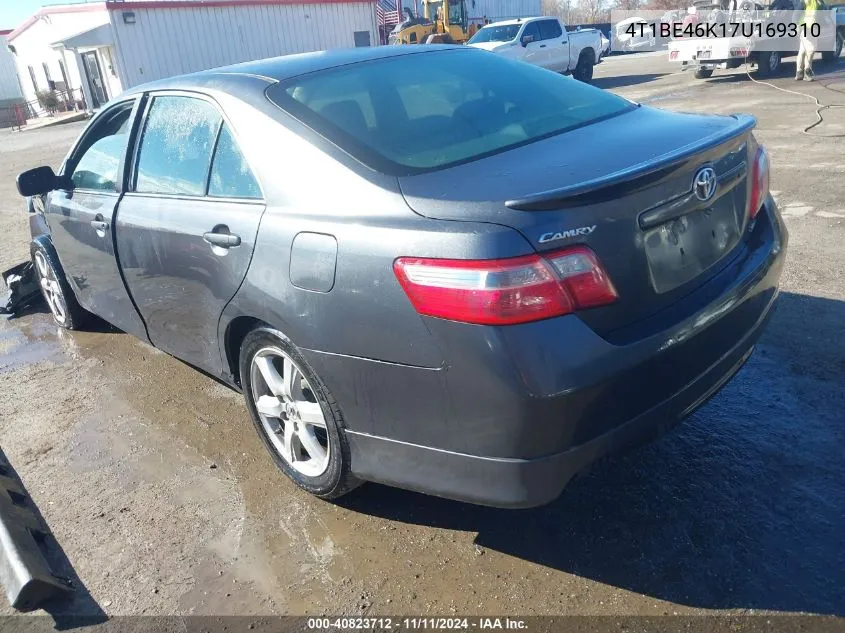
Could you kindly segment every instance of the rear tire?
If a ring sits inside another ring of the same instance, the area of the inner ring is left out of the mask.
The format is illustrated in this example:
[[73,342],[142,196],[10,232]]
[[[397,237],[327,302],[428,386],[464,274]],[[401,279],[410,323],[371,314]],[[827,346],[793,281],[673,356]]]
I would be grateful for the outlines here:
[[780,68],[781,62],[781,52],[773,51],[766,52],[760,53],[757,59],[757,69],[756,74],[761,77],[771,77],[777,74]]
[[338,498],[363,484],[351,472],[350,450],[345,434],[342,415],[334,398],[293,343],[278,330],[265,326],[256,328],[245,337],[241,347],[239,362],[242,389],[251,418],[262,441],[279,469],[303,490],[326,500]]
[[34,241],[31,245],[31,256],[35,269],[35,274],[43,296],[55,323],[62,328],[70,330],[77,330],[82,329],[92,316],[81,307],[67,281],[60,263],[51,245],[44,244],[40,241]]
[[592,49],[583,51],[579,57],[578,63],[573,73],[573,75],[576,79],[585,83],[590,83],[593,77],[593,72],[595,61]]
[[700,80],[707,79],[711,77],[713,73],[713,69],[697,68],[694,74],[695,78]]

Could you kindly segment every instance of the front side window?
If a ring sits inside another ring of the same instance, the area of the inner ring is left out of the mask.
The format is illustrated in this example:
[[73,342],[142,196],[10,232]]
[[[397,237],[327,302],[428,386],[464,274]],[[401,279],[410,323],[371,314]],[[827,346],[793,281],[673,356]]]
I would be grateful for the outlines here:
[[101,119],[83,141],[87,147],[83,146],[71,173],[71,180],[75,189],[81,189],[112,192],[117,191],[120,180],[120,165],[126,151],[133,103],[126,103],[115,107],[112,111],[105,113]]
[[392,175],[408,175],[469,161],[519,146],[630,110],[637,106],[615,95],[537,67],[473,48],[410,54],[339,67],[296,77],[268,88],[269,99],[368,166]]
[[556,20],[544,20],[540,22],[540,29],[541,39],[546,40],[559,38],[562,34],[562,30],[558,21]]
[[237,145],[227,125],[224,124],[221,130],[211,169],[208,196],[253,199],[261,199],[261,190],[254,175]]
[[527,37],[525,36],[529,36],[533,39],[531,41],[535,42],[540,41],[541,37],[538,22],[531,22],[525,26],[521,39]]
[[140,144],[135,190],[140,193],[200,196],[205,195],[215,141],[222,122],[222,117],[216,108],[208,102],[197,98],[180,96],[156,96],[153,101],[149,111]]

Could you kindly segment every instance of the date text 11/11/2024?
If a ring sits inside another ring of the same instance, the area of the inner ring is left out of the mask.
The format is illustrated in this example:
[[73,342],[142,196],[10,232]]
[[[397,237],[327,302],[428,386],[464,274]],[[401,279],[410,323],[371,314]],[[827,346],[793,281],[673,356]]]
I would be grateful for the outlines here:
[[760,22],[717,22],[680,24],[635,22],[626,26],[624,32],[633,37],[641,38],[654,37],[679,39],[683,37],[712,38],[742,37],[751,38],[773,38],[820,37],[822,28],[819,22],[799,24],[792,22],[771,22],[764,24]]
[[404,617],[400,618],[388,617],[316,617],[307,619],[307,629],[319,631],[338,630],[402,630],[527,630],[527,623],[522,619],[506,617],[480,617],[476,618],[456,617]]

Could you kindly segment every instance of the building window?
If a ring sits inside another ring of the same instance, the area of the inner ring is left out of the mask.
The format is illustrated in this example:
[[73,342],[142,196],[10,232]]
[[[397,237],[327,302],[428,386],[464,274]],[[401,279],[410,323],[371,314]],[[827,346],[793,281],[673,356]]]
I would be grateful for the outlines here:
[[36,78],[35,72],[31,64],[28,68],[29,73],[32,83],[34,91],[37,93],[39,89],[38,84]]

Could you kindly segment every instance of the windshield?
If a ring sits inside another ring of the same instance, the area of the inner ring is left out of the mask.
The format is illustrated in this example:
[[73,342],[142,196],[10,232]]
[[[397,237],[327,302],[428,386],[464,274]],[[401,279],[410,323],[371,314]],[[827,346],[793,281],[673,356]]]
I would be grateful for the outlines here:
[[269,88],[267,94],[272,101],[369,167],[395,175],[407,175],[467,162],[537,140],[632,109],[635,105],[613,94],[520,61],[511,60],[483,51],[467,48],[407,54],[338,67],[297,77]]
[[482,42],[505,42],[514,40],[520,28],[519,24],[512,25],[486,26],[479,30],[468,42],[470,44]]

